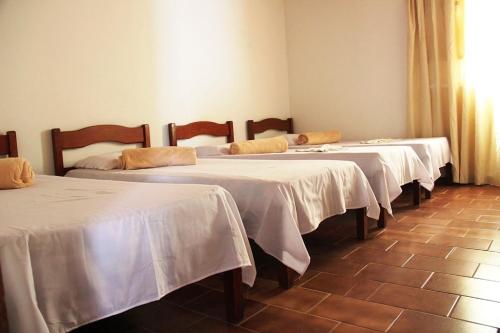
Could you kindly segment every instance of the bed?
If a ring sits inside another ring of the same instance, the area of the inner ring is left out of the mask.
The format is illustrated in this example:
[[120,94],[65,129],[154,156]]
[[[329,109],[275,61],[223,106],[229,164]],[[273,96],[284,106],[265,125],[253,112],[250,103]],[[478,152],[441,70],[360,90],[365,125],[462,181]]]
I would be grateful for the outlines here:
[[[277,277],[282,287],[289,288],[293,282],[293,271],[303,275],[309,264],[310,258],[301,235],[311,232],[324,220],[332,216],[345,213],[349,209],[356,210],[357,234],[359,238],[366,238],[368,231],[367,216],[376,218],[379,214],[379,206],[365,176],[353,162],[307,163],[300,163],[291,167],[284,161],[228,161],[220,159],[202,159],[197,165],[168,167],[137,170],[110,170],[72,169],[64,166],[62,151],[69,147],[76,148],[75,142],[78,137],[82,147],[88,144],[109,141],[122,142],[121,135],[132,131],[140,133],[140,128],[130,129],[122,128],[112,136],[96,135],[102,132],[100,124],[89,128],[63,132],[58,129],[53,130],[55,161],[57,175],[65,174],[70,177],[121,180],[141,182],[179,183],[220,185],[230,192],[236,202],[243,220],[248,237],[252,239],[267,253],[283,264]],[[142,144],[148,139],[144,133],[135,138],[135,143]]]
[[[347,141],[339,142],[343,146],[353,147],[356,146],[360,147],[399,146],[408,146],[412,148],[420,159],[432,177],[434,181],[442,177],[446,178],[448,182],[451,182],[451,153],[449,143],[447,137],[431,137],[427,138],[393,139],[387,140]],[[284,119],[269,118],[259,121],[247,120],[247,138],[251,140],[255,139],[255,135],[271,130],[281,131],[290,134],[294,133],[292,118]],[[431,192],[426,190],[425,193],[427,198],[431,198]],[[290,147],[293,148],[298,148],[302,146]]]
[[[228,320],[239,321],[243,314],[242,282],[252,286],[256,274],[250,247],[236,204],[228,192],[219,186],[152,184],[92,180],[39,175],[31,188],[0,191],[0,262],[3,272],[6,311],[11,332],[65,332],[90,322],[119,313],[136,306],[157,300],[172,291],[215,274],[224,273],[226,305]],[[0,147],[5,147],[5,138],[0,137]],[[0,150],[0,154],[10,154],[9,150]]]
[[[238,160],[294,160],[294,164],[301,160],[310,162],[315,161],[338,161],[342,160],[354,162],[360,167],[369,181],[377,199],[383,209],[379,219],[379,226],[385,226],[386,212],[392,214],[391,202],[402,193],[401,186],[410,183],[413,187],[413,200],[415,205],[419,205],[421,196],[420,185],[430,191],[434,185],[430,175],[414,151],[409,147],[353,147],[343,148],[339,151],[319,152],[304,152],[292,149],[284,153],[256,154],[242,155],[230,155],[222,149],[210,149],[218,146],[198,147],[199,157]],[[232,133],[231,122],[220,124],[207,122],[197,122],[184,125],[169,124],[169,136],[171,144],[176,144],[179,139],[185,139],[206,133],[205,126],[210,123],[211,133],[214,133],[214,128],[218,128],[217,136],[225,136],[227,142],[231,142],[228,133]],[[291,119],[282,121],[278,119],[267,119],[263,124],[269,129],[274,129],[289,132],[293,131]],[[208,147],[210,152],[205,157],[203,153]],[[247,123],[247,129],[252,130],[252,123]],[[254,137],[249,134],[249,138]]]

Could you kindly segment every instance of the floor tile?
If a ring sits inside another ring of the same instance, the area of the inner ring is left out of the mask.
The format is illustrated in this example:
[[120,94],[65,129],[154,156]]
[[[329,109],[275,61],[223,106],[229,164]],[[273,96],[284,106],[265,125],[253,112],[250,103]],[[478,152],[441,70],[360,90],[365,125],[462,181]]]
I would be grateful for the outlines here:
[[378,281],[372,280],[367,280],[361,279],[359,280],[364,282],[360,283],[359,283],[353,286],[345,295],[351,297],[359,299],[365,300],[373,294],[383,283]]
[[497,282],[451,275],[439,273],[435,273],[424,287],[425,289],[444,292],[490,300],[500,302],[500,282]]
[[451,317],[476,323],[500,328],[500,303],[466,297],[461,297],[458,302],[451,315]]
[[334,258],[319,258],[315,257],[317,258],[312,258],[310,266],[314,270],[326,272],[338,275],[352,276],[361,270],[366,264],[356,262],[346,259],[347,260]]
[[[192,302],[185,304],[184,307],[191,310],[219,319],[224,320],[226,319],[226,310],[225,305],[224,294],[220,292],[216,291],[211,291],[206,294],[196,299]],[[245,299],[245,318],[249,317],[262,309],[266,306],[259,302],[254,301],[250,299]]]
[[346,257],[346,259],[366,264],[371,263],[377,263],[396,266],[400,266],[408,260],[411,256],[410,254],[400,253],[395,252],[372,249],[359,248],[359,249],[353,252]]
[[382,331],[386,330],[397,317],[401,313],[401,309],[394,307],[365,301],[336,295],[331,295],[311,311],[311,313],[320,316],[363,327]]
[[469,249],[456,248],[448,257],[450,259],[463,260],[472,262],[489,264],[494,265],[500,265],[500,253],[485,251]]
[[332,332],[335,333],[377,333],[380,331],[376,331],[369,329],[365,328],[344,323],[342,323],[336,327]]
[[459,228],[445,227],[433,225],[418,225],[411,231],[413,232],[429,234],[445,234],[449,236],[462,237],[467,233],[468,229],[464,228]]
[[411,333],[413,332],[424,333],[495,333],[496,329],[476,324],[454,319],[408,310],[401,315],[389,331],[389,333]]
[[404,220],[405,223],[407,223],[424,224],[435,225],[445,226],[452,222],[452,219],[447,219],[429,218],[409,217]]
[[344,295],[355,285],[359,283],[360,279],[344,276],[337,276],[332,274],[326,273],[321,273],[302,286],[306,288],[322,291],[323,292],[336,294],[340,295]]
[[127,313],[127,317],[131,320],[135,322],[140,326],[148,330],[158,332],[166,331],[166,332],[170,331],[175,332],[186,328],[192,325],[198,321],[204,318],[202,315],[171,305],[166,302],[158,301],[134,309],[129,313]]
[[292,309],[297,311],[306,312],[326,297],[326,293],[315,290],[308,289],[300,287],[295,287],[287,290],[277,287],[274,289],[268,290],[257,293],[251,293],[248,298],[264,303]]
[[392,284],[385,284],[376,291],[374,295],[369,298],[369,301],[390,305],[402,308],[416,310],[443,316],[447,316],[458,298],[458,296],[444,293],[409,287]]
[[480,264],[480,265],[474,276],[476,278],[484,279],[489,280],[500,282],[500,266],[496,266],[484,264]]
[[163,300],[169,303],[181,305],[188,303],[210,291],[209,289],[197,284],[191,284],[184,287],[173,292],[172,292],[165,296]]
[[404,266],[404,267],[424,270],[436,272],[466,276],[472,277],[478,267],[477,263],[470,262],[459,260],[455,260],[426,256],[418,255],[414,255]]
[[424,255],[428,256],[439,257],[443,258],[447,256],[453,247],[449,246],[441,246],[437,245],[427,244],[417,242],[399,241],[388,251],[393,251],[398,252]]
[[498,240],[494,240],[491,244],[490,248],[488,249],[491,251],[496,252],[500,252],[500,241]]
[[[253,332],[244,328],[232,325],[225,322],[209,318],[206,318],[180,331],[179,333],[195,333],[193,332],[200,333],[250,333]],[[158,333],[167,333],[162,331]]]
[[387,230],[386,231],[382,233],[377,237],[384,239],[391,239],[405,241],[413,241],[417,242],[426,243],[432,236],[432,235],[416,233],[403,231]]
[[284,332],[291,333],[301,333],[305,332],[312,333],[327,333],[338,324],[338,322],[289,310],[282,309],[272,306],[267,308],[253,317],[241,324],[241,326],[262,333],[280,333]]
[[498,230],[499,226],[500,228],[500,223],[479,222],[478,221],[458,220],[454,220],[447,226],[452,227],[470,228],[481,229]]
[[474,229],[470,229],[465,236],[469,238],[478,238],[496,240],[500,240],[500,231],[496,230],[492,230]]
[[455,246],[465,248],[477,249],[482,250],[487,250],[491,244],[491,240],[470,238],[456,237],[444,235],[435,235],[430,239],[429,244],[441,245],[450,246]]
[[420,270],[396,267],[378,264],[369,264],[356,276],[360,278],[373,280],[391,283],[413,287],[421,287],[427,280],[431,276],[432,272]]

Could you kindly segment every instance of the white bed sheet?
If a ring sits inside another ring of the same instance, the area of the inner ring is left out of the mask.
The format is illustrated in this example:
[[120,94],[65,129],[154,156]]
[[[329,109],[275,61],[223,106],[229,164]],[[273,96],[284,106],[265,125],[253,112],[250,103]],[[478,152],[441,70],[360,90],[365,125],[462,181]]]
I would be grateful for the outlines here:
[[342,160],[355,162],[365,174],[378,201],[391,215],[392,213],[391,202],[402,193],[401,186],[418,179],[423,187],[431,191],[434,185],[432,177],[411,147],[402,146],[394,147],[364,147],[342,147],[340,151],[317,152],[300,152],[295,149],[291,149],[284,153],[259,154],[237,155],[220,155],[216,157],[220,159],[271,160],[335,160],[339,161]]
[[321,161],[311,162],[307,161],[290,164],[286,161],[253,161],[213,159],[200,159],[197,165],[168,167],[137,170],[120,170],[102,171],[86,169],[71,170],[67,175],[73,177],[151,182],[203,184],[220,185],[230,192],[237,204],[248,236],[253,239],[264,251],[302,275],[309,265],[310,258],[301,235],[315,230],[322,221],[329,217],[343,213],[348,209],[367,207],[367,215],[373,218],[378,218],[380,210],[375,197],[365,176],[355,163],[342,161]]
[[431,138],[397,139],[392,140],[389,142],[368,144],[357,141],[351,141],[341,142],[338,144],[345,146],[357,146],[361,147],[372,146],[409,146],[414,150],[424,165],[432,176],[434,181],[441,176],[440,168],[444,167],[448,163],[452,163],[449,143],[447,137],[433,137]]
[[0,257],[3,274],[9,323],[13,332],[64,332],[82,325],[158,299],[175,289],[215,274],[243,266],[243,281],[251,286],[255,278],[255,268],[247,237],[234,201],[226,190],[216,186],[141,184],[44,176],[40,176],[31,188],[0,191]]

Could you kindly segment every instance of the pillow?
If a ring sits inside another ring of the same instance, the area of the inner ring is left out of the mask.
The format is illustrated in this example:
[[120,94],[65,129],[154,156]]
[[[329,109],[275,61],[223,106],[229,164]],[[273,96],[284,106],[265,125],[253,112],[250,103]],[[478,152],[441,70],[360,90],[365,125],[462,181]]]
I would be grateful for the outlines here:
[[300,145],[308,144],[309,145],[326,144],[339,142],[341,139],[341,133],[338,131],[326,131],[324,132],[313,132],[303,133],[298,136],[297,143]]
[[300,134],[286,134],[284,136],[287,141],[289,146],[294,146],[298,144],[297,142],[299,135]]
[[121,159],[123,163],[123,169],[127,170],[131,170],[149,168],[168,166],[180,166],[193,165],[197,163],[197,158],[195,149],[190,147],[154,147],[150,148],[125,149],[122,153]]
[[23,158],[2,158],[0,161],[0,190],[5,189],[14,189],[23,188],[32,185],[35,179],[35,175],[28,161]]
[[277,136],[277,137],[262,139],[251,140],[237,143],[231,143],[229,151],[230,151],[230,154],[251,154],[274,153],[279,153],[286,152],[288,148],[288,143],[286,139],[282,136]]
[[121,152],[112,152],[114,153],[109,153],[98,155],[90,156],[79,161],[75,163],[74,167],[80,169],[91,169],[104,170],[121,169],[122,167],[121,159],[120,158]]
[[225,144],[221,145],[215,145],[199,146],[194,149],[196,149],[196,153],[198,157],[204,157],[215,156],[228,155],[229,153],[229,144]]

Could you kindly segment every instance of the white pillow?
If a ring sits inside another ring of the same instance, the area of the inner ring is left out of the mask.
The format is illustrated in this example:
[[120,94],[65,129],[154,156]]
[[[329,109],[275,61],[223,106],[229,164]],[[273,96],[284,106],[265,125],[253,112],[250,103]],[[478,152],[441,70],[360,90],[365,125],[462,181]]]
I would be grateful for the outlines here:
[[105,170],[122,169],[122,164],[120,158],[122,152],[112,152],[114,153],[109,153],[98,155],[90,156],[79,161],[75,163],[74,167],[80,169],[90,169]]
[[297,145],[297,140],[299,136],[299,134],[285,134],[284,136],[287,141],[289,146],[293,146]]
[[222,145],[217,145],[199,146],[194,149],[196,149],[197,157],[204,157],[215,156],[228,155],[229,153],[229,144],[224,144]]

